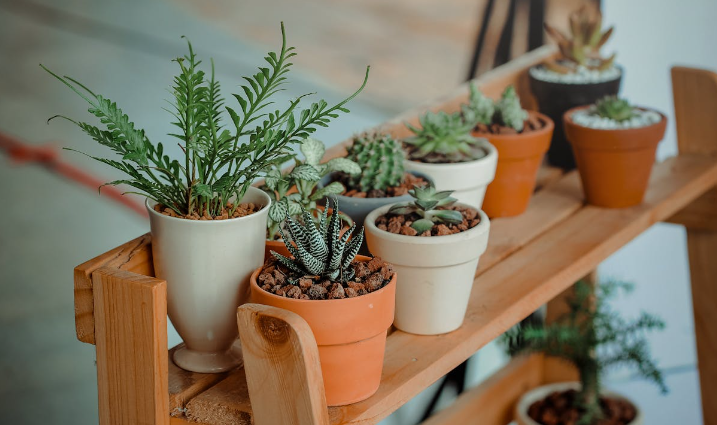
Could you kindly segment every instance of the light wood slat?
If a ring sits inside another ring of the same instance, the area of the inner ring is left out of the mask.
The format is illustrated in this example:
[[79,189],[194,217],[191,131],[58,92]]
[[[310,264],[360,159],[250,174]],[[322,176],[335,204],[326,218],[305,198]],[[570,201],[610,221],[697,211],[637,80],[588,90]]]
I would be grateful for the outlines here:
[[99,268],[106,266],[129,271],[148,276],[154,275],[151,253],[149,248],[150,240],[150,234],[145,234],[74,268],[74,293],[76,334],[79,341],[95,344],[95,329],[92,284],[91,274]]
[[668,222],[682,225],[691,230],[706,230],[717,231],[717,187],[704,194],[667,220]]
[[237,318],[250,397],[252,401],[253,419],[255,425],[300,425],[304,424],[321,425],[329,425],[325,394],[318,349],[311,329],[304,319],[292,312],[274,307],[256,304],[245,304],[238,309]]
[[421,425],[443,425],[466,424],[495,425],[505,425],[513,420],[515,404],[522,394],[543,383],[543,355],[533,355],[514,359],[504,367],[480,384],[462,394],[451,405],[424,421]]
[[190,400],[187,404],[185,415],[191,423],[202,422],[213,425],[252,425],[252,410],[244,367],[240,367],[229,373],[227,378]]
[[669,216],[717,182],[717,164],[703,157],[681,156],[656,165],[644,204],[637,207],[619,210],[607,210],[589,206],[584,208],[477,278],[472,292],[465,323],[460,329],[442,336],[413,336],[397,330],[388,338],[382,383],[376,395],[365,401],[353,405],[328,409],[333,423],[374,423],[382,419],[510,327],[565,289],[630,240],[653,224]]
[[169,382],[168,380],[169,398],[169,408],[171,416],[176,417],[183,418],[187,402],[204,391],[205,391],[226,377],[229,373],[219,373],[213,374],[201,373],[197,373],[184,370],[175,365],[172,359],[174,352],[185,344],[180,344],[169,351],[168,360]]
[[99,401],[99,421],[101,425],[156,425],[169,424],[169,394],[168,390],[166,281],[106,267],[102,267],[93,273],[96,329],[97,368]]
[[717,73],[707,70],[683,67],[673,67],[671,71],[678,145],[681,153],[705,154],[713,156],[717,154],[717,122],[715,118],[717,111]]

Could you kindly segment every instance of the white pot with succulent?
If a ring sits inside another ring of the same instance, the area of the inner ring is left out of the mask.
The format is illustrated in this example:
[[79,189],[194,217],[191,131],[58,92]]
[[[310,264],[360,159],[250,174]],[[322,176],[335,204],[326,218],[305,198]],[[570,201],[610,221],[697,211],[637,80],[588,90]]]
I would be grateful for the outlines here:
[[494,178],[497,165],[497,150],[484,138],[474,137],[471,133],[476,124],[475,116],[465,108],[462,112],[448,113],[441,111],[435,113],[429,111],[420,118],[420,128],[405,124],[416,135],[402,140],[408,157],[404,163],[406,171],[419,172],[430,177],[438,190],[451,190],[458,201],[481,209],[487,186]]
[[394,265],[399,277],[396,290],[396,309],[394,325],[404,331],[417,334],[432,335],[450,332],[462,326],[470,295],[474,277],[480,257],[487,247],[490,223],[486,214],[470,205],[456,202],[455,198],[450,197],[451,191],[437,191],[433,185],[413,188],[410,193],[416,199],[411,203],[398,203],[376,209],[369,214],[364,222],[369,250],[375,255]]
[[[51,74],[87,101],[90,113],[99,118],[105,129],[69,119],[97,142],[108,147],[121,156],[120,161],[92,157],[125,173],[128,177],[107,184],[127,184],[146,197],[150,218],[155,276],[167,281],[168,315],[184,342],[184,346],[174,352],[174,362],[184,369],[203,373],[224,371],[240,365],[241,357],[234,347],[237,336],[236,308],[248,298],[250,274],[262,265],[267,216],[271,201],[264,192],[251,186],[252,182],[272,168],[293,158],[292,146],[307,137],[319,125],[324,126],[340,112],[349,112],[343,106],[362,90],[366,81],[357,92],[331,108],[322,99],[295,117],[295,109],[303,96],[291,101],[286,108],[266,115],[261,110],[272,103],[271,98],[285,81],[294,48],[288,47],[282,23],[282,47],[279,53],[270,52],[266,58],[268,66],[247,79],[242,94],[233,94],[242,109],[238,112],[225,105],[212,67],[209,77],[204,73],[190,43],[188,54],[176,60],[180,70],[171,89],[174,123],[181,131],[170,136],[178,138],[184,156],[181,161],[168,157],[161,143],[152,143],[143,130],[138,129],[112,101],[91,91],[71,78]],[[230,130],[221,122],[225,112],[231,120]]]

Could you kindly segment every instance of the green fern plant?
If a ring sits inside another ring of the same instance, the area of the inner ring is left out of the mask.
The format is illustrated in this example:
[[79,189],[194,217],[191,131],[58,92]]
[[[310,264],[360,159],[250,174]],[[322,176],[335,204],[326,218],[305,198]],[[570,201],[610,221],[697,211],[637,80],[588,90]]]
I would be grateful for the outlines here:
[[[75,124],[95,141],[107,147],[120,156],[120,160],[89,156],[125,173],[127,178],[106,183],[110,185],[124,184],[133,187],[133,192],[143,195],[183,216],[207,212],[212,216],[220,215],[233,199],[241,199],[253,181],[270,169],[293,158],[291,146],[306,138],[320,126],[325,126],[341,112],[348,113],[345,105],[363,90],[367,81],[369,69],[360,88],[350,96],[333,106],[321,99],[299,113],[296,109],[304,95],[292,100],[286,108],[270,111],[272,96],[281,90],[291,66],[291,58],[296,55],[294,48],[287,45],[284,27],[282,22],[282,46],[279,53],[271,52],[264,58],[268,65],[250,77],[243,77],[247,84],[242,86],[242,93],[232,95],[240,107],[236,110],[226,106],[220,92],[220,83],[215,79],[213,61],[210,76],[206,76],[190,42],[188,54],[175,60],[179,68],[171,89],[173,95],[170,112],[179,131],[169,135],[178,139],[184,155],[182,162],[165,154],[163,144],[151,142],[144,130],[139,129],[113,101],[92,91],[74,79],[57,75],[42,65],[45,70],[89,103],[89,113],[99,119],[104,128],[59,115],[51,118],[63,118]],[[225,112],[231,119],[227,129],[221,120]]]
[[646,332],[664,328],[664,323],[657,317],[643,313],[635,320],[625,320],[609,308],[607,301],[614,297],[618,290],[630,291],[631,285],[619,282],[611,282],[598,286],[596,291],[592,285],[580,280],[575,286],[574,296],[568,300],[569,311],[552,324],[543,326],[531,324],[515,327],[502,336],[511,356],[521,353],[542,353],[560,358],[574,365],[579,373],[581,385],[577,398],[580,408],[584,412],[578,423],[584,425],[598,424],[603,415],[599,400],[601,389],[601,377],[606,369],[620,366],[635,367],[639,375],[655,383],[663,393],[667,391],[662,374],[651,357],[645,337]]
[[459,224],[463,221],[463,217],[460,212],[455,210],[437,209],[439,207],[445,207],[453,205],[458,200],[450,196],[454,191],[437,191],[432,183],[423,187],[415,187],[408,192],[415,200],[411,203],[393,205],[388,212],[390,214],[401,215],[418,214],[421,218],[413,222],[411,226],[419,235],[424,232],[431,229],[435,224],[448,223]]
[[[340,157],[332,159],[323,163],[319,162],[325,154],[325,146],[321,141],[308,137],[300,144],[300,149],[305,158],[303,162],[295,159],[295,168],[283,175],[276,166],[269,173],[262,188],[273,200],[268,215],[268,240],[274,240],[278,234],[281,223],[288,217],[297,218],[306,210],[316,223],[320,214],[317,205],[317,201],[331,195],[345,192],[345,186],[339,182],[334,182],[324,187],[316,189],[318,182],[325,176],[333,172],[343,172],[349,175],[355,175],[361,172],[359,165],[347,158]],[[342,214],[341,219],[349,224],[353,223],[349,217]],[[295,192],[289,193],[290,188],[296,188]]]
[[349,187],[365,192],[373,190],[385,190],[389,187],[399,185],[404,178],[404,153],[399,142],[387,134],[375,134],[363,134],[354,138],[352,145],[347,148],[347,158],[358,164],[360,172],[349,178]]
[[351,236],[355,229],[355,224],[342,234],[337,200],[333,200],[333,212],[329,218],[328,211],[331,206],[331,198],[327,198],[327,207],[320,216],[319,222],[315,223],[308,211],[303,211],[303,221],[298,221],[290,217],[286,219],[287,234],[280,228],[280,232],[285,243],[293,258],[287,257],[272,251],[272,255],[282,264],[302,276],[307,275],[327,278],[334,282],[346,283],[353,279],[355,274],[351,264],[357,254],[363,240],[363,227],[352,239]]

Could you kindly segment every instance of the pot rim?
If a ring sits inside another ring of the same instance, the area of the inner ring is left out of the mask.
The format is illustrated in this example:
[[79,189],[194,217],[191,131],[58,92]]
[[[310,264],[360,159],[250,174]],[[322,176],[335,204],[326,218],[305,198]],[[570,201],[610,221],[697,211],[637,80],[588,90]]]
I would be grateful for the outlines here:
[[497,149],[490,143],[486,137],[479,136],[481,147],[487,150],[488,154],[481,158],[474,160],[462,162],[448,163],[428,163],[412,160],[407,157],[403,160],[414,164],[418,167],[424,167],[428,170],[445,169],[450,167],[457,171],[473,168],[479,165],[483,165],[482,162],[490,162],[497,158],[498,154]]
[[219,223],[226,223],[230,222],[234,223],[241,220],[247,220],[262,213],[268,213],[268,209],[271,204],[271,198],[262,190],[252,186],[250,186],[247,191],[247,195],[251,191],[261,195],[266,201],[266,202],[261,209],[249,215],[241,217],[237,217],[223,220],[191,220],[184,218],[174,217],[165,215],[158,212],[152,208],[159,203],[149,198],[145,198],[145,206],[151,216],[152,215],[160,219],[175,220],[183,222],[193,223],[197,225],[207,225]]
[[[410,195],[407,194],[393,197],[371,198],[364,198],[352,197],[341,194],[331,194],[326,197],[334,197],[340,199],[338,200],[345,199],[350,200],[357,203],[364,202],[377,202],[388,199],[391,200],[396,199],[400,199]],[[434,183],[432,178],[427,174],[420,171],[410,170],[405,170],[405,172],[413,175],[422,178],[430,183]],[[325,186],[324,181],[325,179],[328,183],[332,183],[336,180],[331,180],[332,173],[326,176],[320,180],[317,186],[320,188]]]
[[449,235],[425,237],[402,235],[389,232],[377,228],[375,221],[379,215],[385,214],[392,206],[401,203],[397,202],[392,204],[383,206],[372,211],[367,216],[364,223],[364,228],[369,228],[373,233],[382,235],[380,237],[398,242],[407,242],[411,241],[413,244],[424,245],[450,244],[455,241],[460,241],[477,237],[488,231],[490,226],[490,221],[485,212],[478,208],[464,203],[457,202],[455,205],[472,208],[477,211],[481,219],[480,223],[476,226],[465,231]]
[[546,122],[545,126],[539,129],[525,133],[507,134],[492,134],[478,133],[472,130],[472,133],[477,137],[500,140],[505,139],[518,138],[522,138],[530,136],[536,137],[553,131],[555,126],[553,120],[546,115],[538,111],[528,110],[528,115],[536,116]]
[[569,86],[591,86],[600,84],[611,83],[621,79],[624,75],[625,69],[622,65],[614,64],[615,67],[619,69],[620,73],[616,78],[611,79],[597,82],[577,83],[569,83],[554,81],[548,81],[536,78],[532,74],[530,71],[531,70],[545,65],[543,63],[539,63],[530,67],[527,73],[530,80],[536,81],[542,83],[550,85]]
[[[267,291],[258,286],[257,279],[259,274],[264,267],[263,263],[262,266],[253,272],[250,278],[250,284],[255,290],[262,291],[262,293],[269,296],[269,298],[273,298],[292,303],[295,302],[300,304],[307,303],[347,302],[349,300],[354,300],[361,297],[363,300],[367,300],[373,297],[379,297],[390,286],[396,284],[397,274],[394,270],[390,281],[380,289],[366,294],[351,298],[324,300],[306,300],[289,298],[277,295]],[[358,255],[354,258],[362,262],[368,262],[372,258],[362,255]]]
[[660,115],[661,119],[660,121],[644,126],[627,128],[605,129],[594,128],[575,123],[572,118],[573,113],[595,106],[592,104],[588,105],[584,105],[572,108],[563,113],[563,120],[566,126],[569,125],[597,132],[601,132],[604,134],[611,132],[626,132],[638,130],[643,130],[662,125],[667,119],[665,114],[653,108],[639,106],[635,106],[635,108],[645,111],[651,111]]

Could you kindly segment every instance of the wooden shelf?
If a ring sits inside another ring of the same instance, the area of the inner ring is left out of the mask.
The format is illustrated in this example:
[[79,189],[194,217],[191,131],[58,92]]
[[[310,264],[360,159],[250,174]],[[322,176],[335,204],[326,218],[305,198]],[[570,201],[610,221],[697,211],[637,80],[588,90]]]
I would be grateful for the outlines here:
[[[695,200],[699,214],[689,216],[692,221],[713,219],[716,210],[705,206],[715,197],[709,192],[717,183],[717,157],[702,153],[682,154],[655,165],[643,205],[625,209],[604,209],[585,205],[577,172],[563,173],[547,166],[540,171],[539,187],[526,213],[517,217],[492,220],[488,249],[480,260],[464,324],[456,331],[440,336],[419,336],[393,330],[388,337],[381,384],[376,394],[367,400],[347,406],[328,408],[328,420],[317,423],[348,424],[366,424],[380,421],[516,323],[569,288],[573,283],[595,269],[599,263],[655,223],[679,218]],[[144,394],[163,403],[155,388],[168,381],[168,414],[165,420],[151,422],[172,424],[201,423],[208,425],[252,423],[252,410],[244,368],[218,375],[190,373],[178,368],[169,360],[166,372],[151,391],[138,388],[137,398]],[[94,304],[98,298],[93,288],[109,270],[122,270],[135,279],[153,276],[150,237],[145,235],[77,267],[75,271],[75,291],[78,340],[91,343],[113,344],[96,338],[100,333]],[[555,53],[552,48],[542,48],[486,75],[478,81],[489,93],[499,93],[507,84],[516,84],[524,98],[529,99],[524,82],[526,68]],[[529,358],[515,362],[497,378],[471,392],[469,399],[475,401],[491,391],[508,391],[506,380],[521,374],[521,386],[536,386],[543,378],[543,359]],[[404,120],[413,120],[427,107],[423,107],[382,126],[381,130],[402,136]],[[436,104],[430,109],[455,110],[466,98],[467,90],[464,86],[457,95]],[[491,418],[504,418],[507,404],[514,402],[519,392],[511,391],[493,409],[503,413],[487,414]],[[457,408],[442,415],[446,418],[460,417],[456,409],[472,404],[458,401]],[[344,150],[341,145],[327,154],[338,157]],[[523,373],[539,362],[540,372]],[[124,398],[116,408],[132,408]],[[454,423],[437,417],[429,423]],[[114,418],[109,423],[130,423]],[[491,419],[486,424],[499,424]]]

